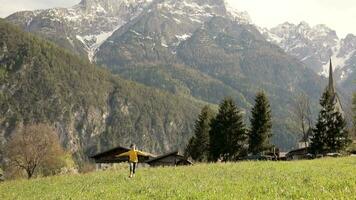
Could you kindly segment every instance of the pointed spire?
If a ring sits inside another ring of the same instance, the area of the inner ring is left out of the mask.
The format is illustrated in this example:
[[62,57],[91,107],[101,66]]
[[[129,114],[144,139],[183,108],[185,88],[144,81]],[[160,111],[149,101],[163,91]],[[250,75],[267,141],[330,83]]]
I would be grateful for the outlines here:
[[332,61],[330,57],[330,61],[329,76],[329,88],[328,88],[330,93],[333,94],[335,93],[334,82],[333,78],[333,74]]

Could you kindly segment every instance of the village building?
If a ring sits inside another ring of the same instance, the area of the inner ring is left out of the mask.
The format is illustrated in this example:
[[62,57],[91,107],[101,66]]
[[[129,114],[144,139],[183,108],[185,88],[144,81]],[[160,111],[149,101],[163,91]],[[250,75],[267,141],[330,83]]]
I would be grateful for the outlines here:
[[3,171],[0,167],[0,182],[4,181],[4,178]]
[[[286,156],[287,160],[306,159],[310,158],[312,156],[308,153],[309,151],[309,146],[311,141],[311,137],[312,133],[311,134],[311,129],[309,129],[307,135],[302,137],[300,141],[298,143],[298,149],[293,150],[287,153]],[[328,85],[325,89],[331,96],[331,100],[334,104],[335,106],[335,110],[341,113],[341,114],[344,118],[344,112],[341,103],[340,99],[336,91],[333,76],[333,72],[332,61],[330,58],[329,74],[329,78]]]
[[[118,157],[116,156],[120,154],[129,151],[130,149],[125,147],[119,146],[118,147],[110,149],[106,151],[90,156],[91,160],[92,158],[96,164],[96,166],[97,170],[112,166],[112,165],[116,163],[129,162],[128,157]],[[151,158],[156,157],[156,155],[144,152],[144,153],[148,155],[149,156],[143,156],[139,155],[138,157],[139,163],[144,163]]]
[[307,147],[302,147],[304,148],[300,148],[293,150],[289,151],[286,155],[286,160],[295,160],[306,159],[310,159],[312,156],[307,152],[309,152],[309,148]]
[[188,165],[192,165],[192,162],[191,162],[183,156],[181,155],[176,151],[174,152],[168,153],[158,157],[150,159],[151,160],[146,161],[146,163],[153,167],[164,166],[177,166]]
[[305,136],[304,134],[301,139],[300,139],[298,143],[298,147],[299,149],[309,147],[309,146],[311,142],[312,130],[313,129],[309,128]]
[[[144,152],[144,153],[149,156],[143,156],[139,155],[138,157],[139,163],[151,165],[149,166],[172,166],[189,165],[193,164],[190,161],[176,151],[170,153],[159,156],[150,153]],[[110,164],[125,162],[128,162],[128,157],[118,157],[116,156],[120,154],[128,151],[131,149],[124,147],[118,146],[118,147],[99,153],[92,156],[89,158],[93,159],[96,164],[98,169],[105,165]]]

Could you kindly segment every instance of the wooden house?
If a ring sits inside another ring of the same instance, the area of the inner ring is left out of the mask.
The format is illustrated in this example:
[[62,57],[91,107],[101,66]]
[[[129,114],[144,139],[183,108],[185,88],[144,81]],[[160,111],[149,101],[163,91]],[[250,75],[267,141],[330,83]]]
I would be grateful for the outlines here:
[[146,163],[153,167],[162,166],[175,166],[190,165],[193,163],[191,162],[183,156],[181,155],[176,151],[153,158],[149,159],[151,160],[146,161]]
[[4,181],[5,179],[3,173],[3,171],[0,167],[0,182]]
[[[120,154],[128,151],[131,149],[123,147],[119,146],[119,147],[114,148],[97,154],[90,157],[90,158],[94,159],[95,163],[100,164],[121,163],[119,162],[128,162],[128,156],[122,157],[118,157],[116,156]],[[144,152],[149,156],[143,156],[139,155],[138,158],[139,162],[142,163],[154,157],[156,157],[155,155],[148,153]]]
[[[192,163],[183,156],[181,155],[176,151],[170,153],[159,156],[144,152],[144,153],[148,155],[149,156],[138,156],[139,162],[139,163],[143,163],[147,164],[151,166],[174,166],[187,165],[191,165]],[[128,162],[128,158],[127,156],[123,157],[118,157],[116,156],[120,154],[128,151],[131,149],[123,147],[119,146],[119,147],[114,148],[97,154],[90,157],[94,160],[97,165],[98,169],[102,167],[101,164],[110,164],[124,162]]]
[[309,147],[303,147],[305,148],[301,148],[289,151],[286,155],[286,159],[289,160],[295,160],[306,159],[310,159],[312,157],[309,153]]

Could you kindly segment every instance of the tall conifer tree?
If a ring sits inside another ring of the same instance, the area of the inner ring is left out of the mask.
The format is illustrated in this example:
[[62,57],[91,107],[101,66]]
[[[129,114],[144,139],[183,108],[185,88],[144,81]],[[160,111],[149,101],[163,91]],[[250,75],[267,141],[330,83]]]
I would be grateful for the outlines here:
[[341,113],[335,109],[335,105],[332,94],[327,90],[323,94],[320,103],[322,108],[319,114],[318,119],[316,126],[313,130],[313,135],[311,145],[311,149],[312,153],[317,154],[324,154],[330,152],[339,152],[345,149],[350,142],[348,132],[346,128],[346,122],[343,117]]
[[249,152],[253,154],[258,154],[263,152],[271,148],[270,139],[273,136],[271,131],[272,127],[271,114],[271,110],[270,105],[266,96],[264,92],[260,92],[256,94],[255,104],[252,110],[252,115],[250,119],[251,127],[249,134]]
[[186,156],[190,156],[194,160],[202,162],[203,161],[207,161],[209,152],[209,140],[210,122],[213,116],[213,111],[207,106],[205,106],[202,110],[195,123],[195,131],[194,129],[195,134],[190,140],[186,150]]
[[353,122],[352,127],[352,133],[351,135],[356,138],[356,93],[353,94],[352,103],[352,124]]
[[216,117],[212,120],[211,124],[210,137],[210,161],[216,161],[221,158],[225,161],[229,161],[237,159],[245,153],[245,146],[247,137],[247,133],[245,125],[243,121],[242,113],[235,104],[231,98],[225,98],[220,105],[219,111]]

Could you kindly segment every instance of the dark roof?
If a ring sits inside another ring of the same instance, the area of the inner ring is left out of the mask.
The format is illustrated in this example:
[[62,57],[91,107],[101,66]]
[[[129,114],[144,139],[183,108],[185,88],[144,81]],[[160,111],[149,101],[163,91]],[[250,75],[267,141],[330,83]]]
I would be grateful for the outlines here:
[[292,153],[292,155],[303,154],[308,153],[309,147],[303,147],[305,148],[301,148],[289,151],[286,155],[287,156],[291,155]]
[[151,159],[147,161],[147,163],[162,159],[168,157],[172,155],[178,155],[178,151],[173,151],[175,152],[171,152],[157,157]]
[[90,156],[90,158],[95,158],[93,159],[107,155],[109,155],[116,152],[121,151],[126,151],[124,152],[131,150],[128,148],[119,146],[114,148],[113,148],[97,154]]
[[248,155],[250,156],[246,156],[241,159],[243,160],[272,160],[273,158],[273,156],[267,155]]
[[177,151],[173,151],[175,152],[171,152],[157,157],[151,159],[145,162],[147,163],[148,163],[148,164],[153,162],[158,161],[165,158],[170,156],[174,156],[182,160],[184,160],[190,164],[192,164],[192,162],[191,162],[184,157],[185,156],[179,155],[179,152]]

